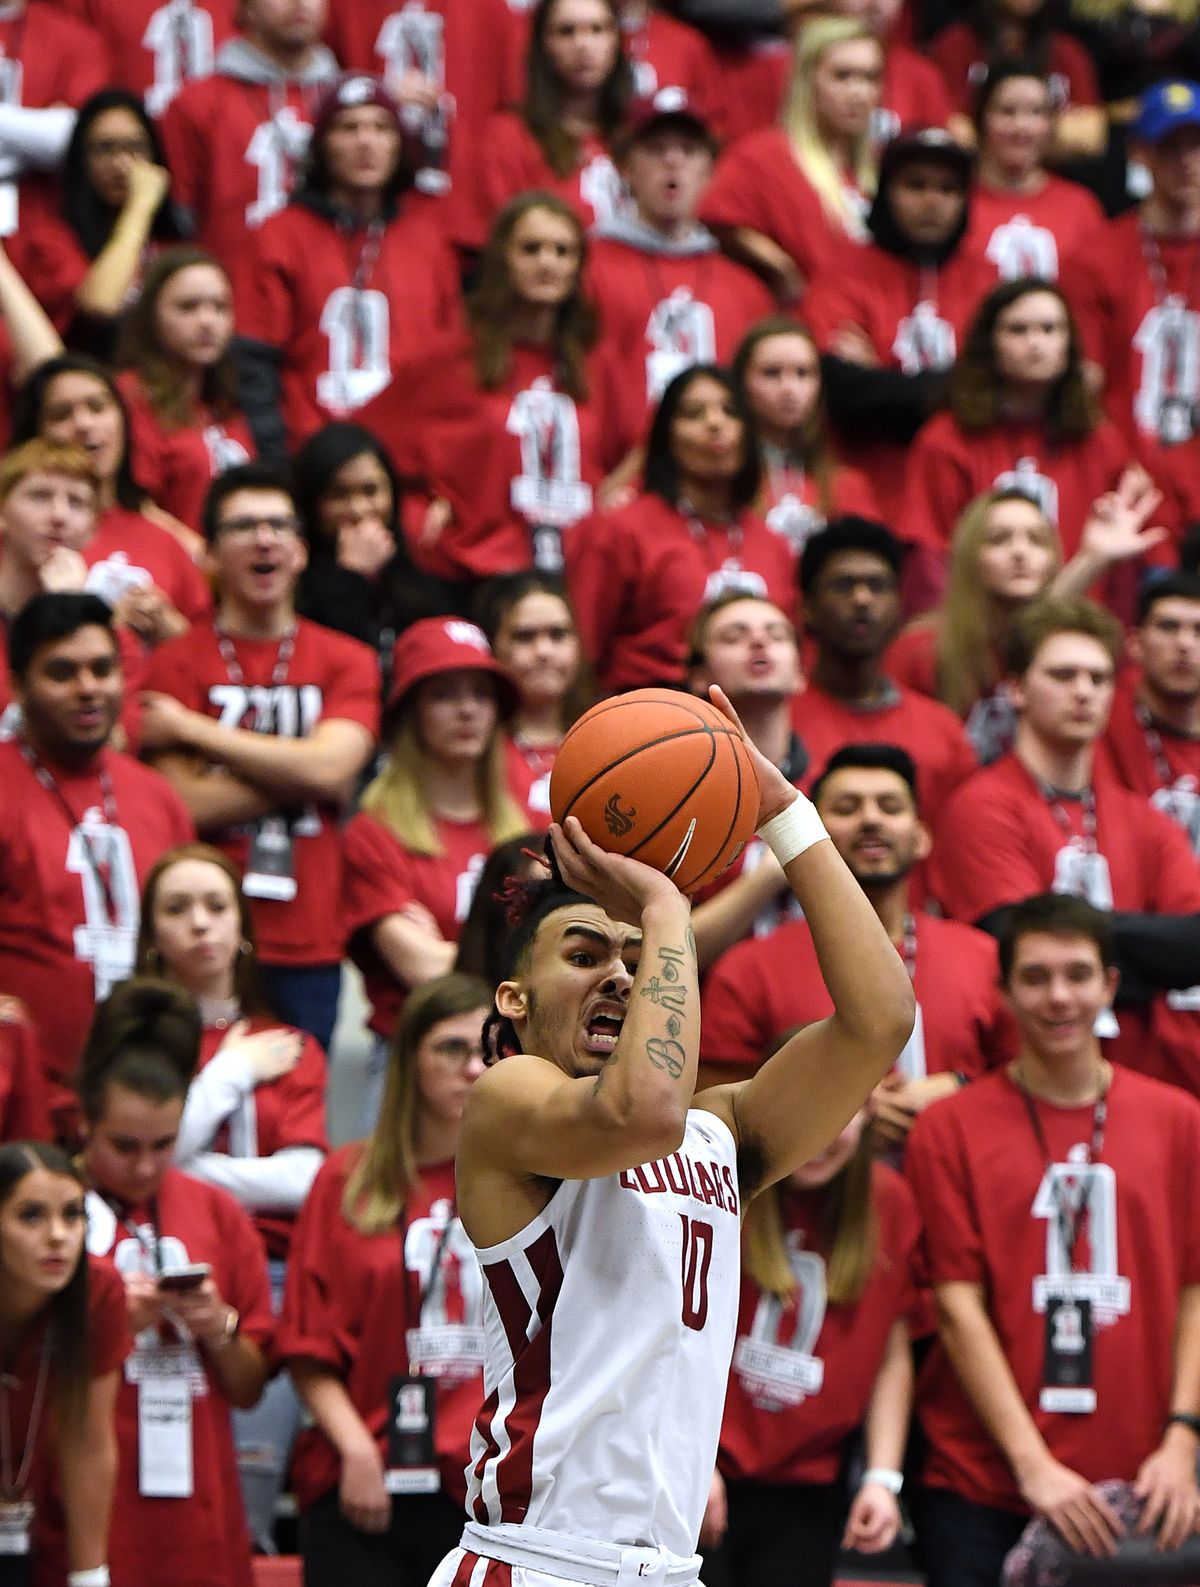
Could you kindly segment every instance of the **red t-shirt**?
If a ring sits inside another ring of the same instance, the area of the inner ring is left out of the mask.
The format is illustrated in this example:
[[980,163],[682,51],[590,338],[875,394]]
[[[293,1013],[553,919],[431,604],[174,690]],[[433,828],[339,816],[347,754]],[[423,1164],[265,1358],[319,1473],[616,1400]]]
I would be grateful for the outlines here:
[[[126,1581],[170,1580],[182,1587],[209,1587],[213,1581],[251,1587],[251,1547],[245,1520],[231,1422],[231,1406],[210,1366],[206,1352],[169,1325],[138,1334],[117,1397],[118,1478],[109,1539],[109,1559],[115,1579]],[[169,1168],[154,1200],[127,1209],[120,1221],[100,1195],[89,1192],[88,1249],[118,1274],[155,1271],[155,1249],[164,1268],[206,1261],[223,1300],[238,1310],[240,1334],[266,1350],[274,1329],[265,1256],[251,1220],[230,1194]],[[192,1381],[193,1498],[189,1499],[143,1498],[139,1492],[138,1423],[139,1377],[163,1366],[167,1360]]]
[[601,235],[591,241],[587,270],[587,290],[600,312],[604,338],[620,359],[621,383],[630,401],[629,429],[641,433],[670,379],[696,362],[729,365],[742,337],[752,324],[771,313],[774,304],[763,283],[751,272],[714,251],[684,256],[643,250],[626,241]]
[[[411,1194],[399,1227],[377,1235],[363,1235],[348,1222],[343,1211],[343,1194],[364,1145],[354,1142],[337,1150],[321,1168],[297,1222],[276,1349],[279,1358],[312,1360],[334,1372],[343,1383],[356,1410],[374,1434],[385,1462],[390,1379],[411,1370],[405,1334],[417,1325],[417,1300],[430,1283],[432,1262],[448,1217],[455,1218],[420,1321],[425,1328],[482,1328],[482,1285],[473,1250],[455,1216],[455,1182],[453,1161],[422,1168],[419,1185]],[[465,1476],[473,1421],[482,1400],[482,1372],[463,1354],[438,1374],[437,1447],[443,1490],[464,1502]],[[323,1432],[315,1426],[301,1432],[293,1456],[292,1478],[301,1510],[306,1510],[338,1485],[342,1461]]]
[[115,505],[101,515],[93,536],[81,553],[89,569],[87,589],[114,606],[132,588],[156,585],[191,624],[205,620],[212,611],[212,593],[201,571],[178,539],[167,529],[136,512]]
[[866,742],[895,744],[907,751],[916,764],[920,807],[926,821],[936,822],[950,792],[976,769],[977,760],[956,715],[939,702],[898,686],[895,700],[878,708],[865,710],[838,701],[811,683],[793,699],[792,724],[810,752],[810,785],[833,753],[848,744]]
[[743,511],[732,524],[719,527],[698,524],[658,495],[646,492],[621,509],[598,515],[576,529],[567,546],[567,574],[583,647],[594,664],[598,687],[605,693],[684,678],[687,632],[700,605],[726,588],[743,588],[790,611],[795,607],[794,563],[788,544],[751,511]]
[[111,83],[143,97],[148,113],[158,118],[186,82],[211,74],[216,49],[233,35],[237,0],[191,0],[183,11],[169,0],[56,0],[57,4],[91,24],[105,42],[112,61]]
[[1194,853],[1200,858],[1200,736],[1183,734],[1153,719],[1144,707],[1139,708],[1136,686],[1131,680],[1118,684],[1107,731],[1100,745],[1103,763],[1125,787],[1138,794],[1176,822],[1188,836]]
[[[245,728],[295,738],[307,738],[321,721],[340,719],[359,724],[375,738],[379,729],[378,664],[374,653],[367,645],[302,618],[296,620],[294,647],[284,682],[273,682],[282,642],[229,636],[244,682],[236,683],[221,655],[215,624],[203,623],[159,648],[150,662],[146,688],[164,692],[231,729]],[[305,801],[290,812],[297,894],[291,900],[256,898],[250,900],[259,954],[265,962],[284,965],[313,965],[339,962],[345,938],[341,920],[341,844],[338,806]],[[247,828],[209,835],[240,871],[245,869],[250,843]]]
[[[909,375],[949,368],[955,361],[980,302],[994,283],[994,273],[984,258],[964,242],[940,269],[923,268],[874,245],[842,244],[834,266],[813,288],[805,304],[805,316],[823,352],[830,352],[838,331],[847,326],[859,328],[870,341],[880,367]],[[845,448],[848,459],[866,473],[887,522],[897,521],[903,509],[904,463],[912,445],[885,438],[874,439],[858,435]]]
[[817,195],[796,160],[790,143],[783,130],[772,127],[742,137],[719,158],[712,182],[701,202],[700,219],[711,228],[748,228],[767,236],[792,258],[806,284],[816,284],[834,267],[848,238],[844,230],[828,218]]
[[[132,972],[142,883],[152,864],[166,849],[195,838],[192,822],[178,795],[159,774],[120,753],[105,749],[85,773],[50,768],[62,800],[44,787],[25,760],[17,742],[0,743],[0,987],[27,1003],[39,1033],[48,1077],[60,1087],[73,1072],[97,1001]],[[116,810],[116,825],[106,823],[101,768],[108,774]]]
[[617,215],[623,203],[623,185],[609,151],[600,138],[590,134],[581,139],[576,167],[563,177],[555,172],[520,113],[501,109],[487,118],[476,153],[473,187],[452,201],[449,225],[454,242],[465,249],[478,249],[486,242],[498,214],[510,200],[533,189],[554,193],[573,209],[586,229],[607,223]]
[[[36,1451],[29,1487],[36,1508],[31,1555],[32,1587],[62,1587],[67,1571],[66,1542],[51,1416],[43,1414],[39,1421]],[[102,1378],[119,1368],[131,1349],[123,1284],[103,1261],[88,1256],[88,1342],[91,1378]],[[45,1326],[34,1327],[23,1341],[12,1375],[17,1384],[8,1390],[8,1414],[14,1452],[25,1448]],[[46,1402],[53,1403],[54,1373],[52,1365],[45,1386]]]
[[[1089,436],[1054,447],[1043,424],[1024,421],[1002,421],[983,431],[966,431],[950,413],[941,413],[927,422],[908,451],[902,511],[896,530],[909,542],[946,554],[961,513],[978,494],[995,489],[1014,487],[1029,495],[1057,527],[1065,560],[1079,550],[1083,527],[1093,501],[1114,487],[1132,459],[1130,446],[1114,426],[1104,420]],[[1105,603],[1131,614],[1138,566],[1126,563],[1104,581]],[[1148,558],[1155,563],[1171,559],[1166,547],[1153,549]]]
[[894,1170],[879,1162],[871,1167],[871,1203],[876,1222],[874,1258],[863,1294],[853,1302],[829,1304],[826,1288],[828,1247],[821,1230],[825,1191],[783,1190],[784,1229],[796,1290],[787,1301],[761,1290],[743,1269],[737,1329],[717,1465],[728,1479],[777,1484],[821,1484],[834,1482],[841,1467],[847,1438],[863,1422],[893,1324],[911,1309],[916,1295],[915,1269],[920,1227],[912,1192]]
[[[940,68],[956,112],[966,116],[972,115],[975,96],[987,72],[988,62],[983,42],[967,22],[959,22],[944,28],[925,48],[927,56]],[[1066,33],[1053,32],[1049,44],[1048,75],[1056,108],[1099,105],[1101,101],[1098,80],[1090,55],[1081,43]]]
[[224,470],[250,460],[257,450],[247,421],[239,411],[221,420],[210,414],[200,423],[170,429],[150,405],[141,377],[132,371],[124,371],[116,378],[129,410],[131,458],[135,478],[159,506],[193,529],[200,530],[203,502],[213,478]]
[[966,244],[992,264],[997,280],[1034,277],[1055,282],[1087,238],[1104,219],[1103,209],[1093,194],[1078,183],[1047,173],[1038,191],[1029,193],[1013,193],[976,181],[971,190]]
[[[1024,1102],[1007,1070],[985,1077],[922,1114],[910,1134],[905,1164],[924,1225],[925,1258],[932,1283],[968,1282],[983,1286],[989,1315],[1022,1397],[1053,1456],[1090,1481],[1134,1478],[1142,1461],[1158,1446],[1171,1394],[1173,1341],[1180,1290],[1200,1281],[1200,1180],[1194,1171],[1200,1146],[1200,1105],[1180,1092],[1117,1067],[1112,1078],[1102,1147],[1089,1192],[1074,1280],[1054,1216],[1057,1197],[1078,1194],[1081,1165],[1093,1134],[1093,1108],[1060,1107],[1033,1100],[1053,1162],[1046,1166]],[[1025,1510],[1007,1463],[979,1421],[943,1356],[925,1373],[917,1410],[929,1444],[923,1480],[980,1504]],[[1071,1294],[1092,1300],[1095,1410],[1089,1414],[1049,1413],[1039,1408],[1046,1334],[1045,1297]]]
[[[586,361],[587,397],[578,401],[561,389],[553,353],[545,347],[515,344],[508,371],[494,390],[480,386],[469,341],[459,334],[434,340],[427,353],[406,363],[382,394],[358,413],[358,421],[384,440],[403,476],[421,481],[426,493],[413,492],[404,525],[414,560],[423,571],[461,582],[532,566],[536,525],[564,534],[593,510],[594,491],[638,437],[626,429],[627,396],[622,392],[618,356],[606,341]],[[431,496],[443,496],[452,504],[453,520],[430,546],[420,536],[424,507]]]
[[[218,1127],[206,1150],[231,1156],[266,1158],[287,1149],[309,1147],[327,1152],[325,1109],[327,1062],[325,1053],[314,1038],[267,1016],[253,1016],[248,1020],[249,1031],[282,1030],[302,1036],[301,1052],[296,1066],[284,1076],[255,1087]],[[295,1217],[287,1213],[251,1213],[269,1256],[287,1258]],[[225,1029],[209,1026],[202,1033],[198,1073],[215,1057],[227,1033]]]
[[460,318],[460,285],[454,254],[428,211],[406,208],[387,223],[377,238],[367,229],[352,230],[302,204],[292,204],[265,222],[252,241],[256,257],[253,286],[238,326],[241,334],[280,350],[282,406],[290,443],[295,448],[324,423],[351,417],[389,384],[401,359],[421,352],[433,333],[453,330]]
[[[1100,909],[1185,916],[1200,911],[1200,868],[1182,831],[1169,818],[1101,772],[1095,778],[1097,857],[1086,854],[1083,801],[1049,801],[1014,753],[974,775],[949,802],[938,823],[932,862],[933,889],[949,916],[974,922],[995,910],[1048,890],[1081,894]],[[1117,1015],[1121,1034],[1112,1041],[1111,1055],[1142,1072],[1170,1079],[1200,1093],[1200,1013],[1158,997],[1148,1010],[1123,1007]]]
[[532,829],[540,831],[549,827],[550,818],[549,784],[560,743],[534,745],[518,742],[506,734],[504,741],[509,786],[521,791],[530,815]]
[[[1200,400],[1200,237],[1151,238],[1145,235],[1138,209],[1094,228],[1065,269],[1062,282],[1073,307],[1087,354],[1104,371],[1104,397],[1107,413],[1132,443],[1135,439],[1151,473],[1175,453],[1179,439],[1188,435],[1195,406]],[[1156,286],[1157,265],[1163,273]]]
[[[907,1080],[945,1071],[976,1075],[1010,1057],[1016,1049],[1012,1025],[999,997],[997,948],[994,939],[973,928],[925,914],[914,915],[916,946],[913,974],[921,1021],[896,1065]],[[739,943],[722,956],[705,979],[702,1002],[701,1061],[746,1064],[748,1072],[758,1067],[769,1044],[796,1025],[808,1025],[829,1017],[835,1009],[822,977],[808,924],[798,920],[784,923],[768,936]]]
[[[817,480],[803,469],[790,463],[777,465],[768,452],[764,457],[764,487],[757,506],[768,527],[784,538],[797,560],[811,537],[826,527],[827,521]],[[865,474],[856,468],[834,465],[830,472],[830,516],[852,514],[879,521],[881,516],[875,493]]]
[[48,1140],[53,1138],[49,1096],[45,1076],[45,1068],[35,1027],[29,1017],[0,1015],[0,1142],[23,1140]]
[[312,114],[321,91],[320,83],[266,86],[219,73],[184,86],[163,115],[161,133],[171,170],[173,198],[195,219],[195,243],[213,253],[230,277],[239,324],[252,299],[257,255],[251,244],[253,232],[286,205],[310,138]]
[[434,828],[443,850],[439,855],[420,855],[411,850],[378,818],[361,810],[345,827],[345,925],[350,955],[361,970],[372,1009],[369,1027],[389,1039],[393,1033],[408,990],[387,965],[371,940],[371,928],[412,901],[418,902],[432,913],[443,939],[454,942],[468,913],[483,865],[495,844],[481,820],[455,821],[434,817]]

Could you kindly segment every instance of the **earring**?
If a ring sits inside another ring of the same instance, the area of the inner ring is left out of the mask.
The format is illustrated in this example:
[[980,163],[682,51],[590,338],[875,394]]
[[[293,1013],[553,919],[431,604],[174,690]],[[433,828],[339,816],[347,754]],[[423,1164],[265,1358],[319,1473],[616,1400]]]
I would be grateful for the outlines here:
[[243,938],[238,949],[239,956],[244,957],[249,957],[253,951],[253,946],[248,939]]

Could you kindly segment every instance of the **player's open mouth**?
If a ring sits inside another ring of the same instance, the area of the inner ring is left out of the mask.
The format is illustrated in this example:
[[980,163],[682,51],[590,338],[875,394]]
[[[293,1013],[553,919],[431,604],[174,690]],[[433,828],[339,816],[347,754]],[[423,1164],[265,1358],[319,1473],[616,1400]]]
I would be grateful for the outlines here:
[[258,576],[267,577],[272,575],[277,572],[277,566],[274,562],[260,561],[252,564],[252,572]]
[[589,1053],[608,1055],[614,1051],[624,1022],[625,1011],[611,1006],[607,1008],[594,1010],[586,1023],[584,1045]]

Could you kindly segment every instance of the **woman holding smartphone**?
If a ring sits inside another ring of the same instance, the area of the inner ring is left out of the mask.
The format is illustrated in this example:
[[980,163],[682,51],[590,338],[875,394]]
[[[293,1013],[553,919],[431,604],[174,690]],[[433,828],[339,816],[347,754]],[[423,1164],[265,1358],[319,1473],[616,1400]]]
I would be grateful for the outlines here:
[[264,1351],[273,1327],[263,1248],[248,1215],[230,1195],[170,1166],[188,1089],[198,1061],[201,1027],[197,1004],[180,986],[138,977],[120,984],[97,1010],[81,1062],[80,1093],[86,1139],[80,1161],[91,1187],[87,1199],[89,1252],[117,1271],[123,1282],[129,1328],[136,1338],[117,1397],[118,1477],[109,1552],[115,1582],[171,1581],[173,1587],[251,1587],[251,1557],[231,1427],[231,1410],[256,1404],[269,1371]]

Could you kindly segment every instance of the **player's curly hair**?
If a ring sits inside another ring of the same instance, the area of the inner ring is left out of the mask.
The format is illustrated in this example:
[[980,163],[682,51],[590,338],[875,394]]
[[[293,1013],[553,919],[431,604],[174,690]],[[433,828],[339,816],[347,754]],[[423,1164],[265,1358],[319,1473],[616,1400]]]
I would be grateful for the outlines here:
[[[546,875],[530,879],[517,875],[507,877],[496,896],[506,904],[510,932],[503,945],[501,958],[502,980],[512,979],[525,968],[538,928],[549,914],[561,908],[593,904],[593,900],[571,888],[562,877],[552,845],[547,838],[545,845]],[[521,1050],[521,1045],[512,1022],[494,1004],[481,1030],[485,1063],[490,1065]]]

